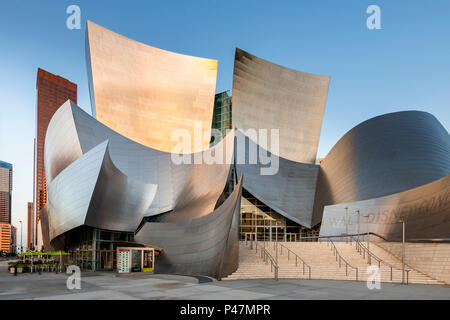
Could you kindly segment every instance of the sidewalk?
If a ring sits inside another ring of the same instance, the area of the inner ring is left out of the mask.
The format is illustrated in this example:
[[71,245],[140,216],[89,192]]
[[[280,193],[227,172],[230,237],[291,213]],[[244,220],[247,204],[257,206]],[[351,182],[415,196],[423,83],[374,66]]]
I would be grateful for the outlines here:
[[115,273],[99,272],[81,273],[81,290],[68,290],[66,284],[69,275],[51,273],[33,274],[27,273],[14,276],[6,272],[6,267],[0,267],[0,299],[137,299],[187,299],[200,300],[204,299],[225,300],[303,299],[385,299],[389,300],[404,299],[450,299],[450,287],[441,285],[406,285],[381,283],[381,290],[369,290],[364,282],[323,280],[299,280],[283,279],[276,281],[270,279],[203,282],[194,277],[166,275],[148,275],[138,274],[127,277],[119,276]]

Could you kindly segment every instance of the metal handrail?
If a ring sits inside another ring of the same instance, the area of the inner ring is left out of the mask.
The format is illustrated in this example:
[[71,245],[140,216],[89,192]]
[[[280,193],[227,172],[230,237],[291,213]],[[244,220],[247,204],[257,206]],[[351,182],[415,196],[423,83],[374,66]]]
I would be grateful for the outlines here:
[[[393,269],[398,270],[403,272],[403,269],[394,266],[383,260],[375,255],[361,242],[357,240],[355,241],[356,245],[356,249],[361,255],[361,248],[363,251],[363,257],[365,260],[365,252],[367,252],[368,256],[368,264],[371,264],[371,260],[369,259],[374,258],[378,263],[378,267],[381,268],[381,263],[385,264],[386,266],[390,268],[390,278],[392,282],[393,280]],[[408,284],[409,280],[409,272],[412,270],[406,269],[405,268],[406,276],[406,284]]]
[[[298,237],[296,236],[294,241],[290,240],[285,242],[304,242],[304,240],[311,240],[309,241],[315,240],[333,238],[342,238],[356,236],[372,235],[377,237],[385,241],[390,242],[401,242],[402,240],[397,238],[393,239],[388,239],[381,235],[373,232],[363,232],[359,233],[347,234],[332,235],[320,236],[318,235],[304,236],[303,233],[295,233]],[[441,243],[450,243],[450,238],[432,238],[434,239],[426,238],[409,238],[406,242],[418,242]],[[250,234],[254,234],[254,232],[245,232]],[[311,232],[314,233],[319,233],[317,232]]]
[[311,280],[311,266],[306,263],[303,259],[294,252],[285,246],[280,243],[277,244],[281,247],[280,253],[282,256],[282,248],[284,247],[288,252],[288,262],[290,258],[290,253],[292,253],[296,258],[296,262],[295,260],[296,266],[298,266],[298,259],[302,262],[303,266],[303,274],[305,274],[305,266],[307,266],[309,270],[309,280]]
[[274,278],[277,282],[278,278],[279,267],[278,265],[274,258],[273,258],[267,250],[266,248],[262,248],[261,252],[261,256],[266,263],[267,265],[267,259],[268,257],[271,263],[271,272],[273,269],[274,273]]
[[[266,249],[267,248],[263,247],[261,249],[261,257],[266,264],[268,263],[267,257],[270,261],[271,265],[271,272],[274,272],[274,280],[278,281],[278,277],[279,267],[276,261],[270,254]],[[251,249],[253,249],[253,242],[255,242],[255,248],[256,254],[258,251],[258,245],[257,241],[251,240],[250,241],[251,245]],[[247,246],[247,241],[245,241],[245,245]]]
[[381,239],[387,241],[391,241],[378,234],[371,232],[361,233],[348,234],[332,235],[316,236],[304,237],[300,239],[315,239],[319,241],[321,240],[319,239],[341,238],[357,236],[361,236],[370,234],[380,238]]
[[378,266],[381,267],[381,262],[388,264],[385,262],[380,258],[375,255],[363,245],[361,241],[356,240],[355,242],[356,244],[356,248],[357,252],[361,254],[361,248],[363,251],[363,259],[365,259],[365,252],[367,252],[368,258],[368,264],[371,264],[371,259],[373,258],[378,262]]
[[[354,236],[369,235],[367,236],[373,235],[386,241],[390,241],[382,236],[372,232],[365,233],[350,234],[346,235],[344,234],[332,236],[319,236],[307,237],[311,239],[316,239],[320,242],[321,239],[328,239],[328,242],[331,243],[333,252],[336,257],[336,261],[339,261],[339,267],[341,267],[341,262],[344,261],[346,268],[346,276],[348,276],[348,267],[355,269],[356,273],[356,279],[358,282],[358,268],[351,265],[347,262],[339,252],[331,238],[344,238],[349,237],[352,241]],[[368,256],[369,264],[371,264],[370,258],[377,260],[379,268],[381,268],[381,263],[385,264],[385,265],[391,269],[391,282],[393,279],[393,269],[403,271],[403,269],[393,266],[387,262],[381,259],[369,251],[360,241],[356,240],[356,250],[361,253],[358,249],[358,247],[363,250],[364,257],[365,259],[365,252],[368,251]],[[278,275],[279,267],[276,261],[264,247],[262,247],[261,255],[267,263],[267,255],[271,263],[271,271],[274,271],[274,276],[275,280],[278,280]],[[304,268],[305,264],[309,270],[309,279],[311,279],[311,267],[302,259],[296,254],[291,250],[282,244],[278,243],[281,248],[283,247],[288,250],[288,261],[289,259],[289,251],[296,256],[296,266],[298,266],[297,259],[301,260],[303,264],[303,275],[305,271]],[[251,249],[253,249],[253,242],[255,242],[255,248],[257,253],[258,247],[258,241],[250,239]],[[410,283],[409,282],[409,275],[410,269],[405,269],[406,275],[406,284]],[[245,238],[246,246],[247,244],[247,235],[246,233]],[[274,242],[274,245],[278,242]],[[280,253],[282,254],[282,248]],[[272,269],[275,268],[275,271]]]
[[[333,238],[337,238],[354,237],[368,235],[377,237],[387,242],[399,242],[403,241],[396,238],[393,238],[389,239],[379,234],[372,232],[365,232],[363,233],[343,234],[337,235],[315,236],[303,237],[301,238],[302,240],[307,239],[318,239],[325,238],[323,239]],[[450,238],[436,238],[432,239],[428,238],[410,238],[406,240],[408,241],[406,242],[418,242],[441,243],[446,243],[450,242]]]
[[356,273],[356,281],[358,281],[358,268],[356,267],[351,266],[341,255],[337,249],[335,245],[331,239],[328,239],[328,243],[331,243],[332,247],[332,251],[334,248],[334,253],[336,257],[336,260],[337,262],[339,257],[339,268],[341,268],[341,261],[344,261],[346,266],[346,276],[348,276],[348,267],[355,269]]

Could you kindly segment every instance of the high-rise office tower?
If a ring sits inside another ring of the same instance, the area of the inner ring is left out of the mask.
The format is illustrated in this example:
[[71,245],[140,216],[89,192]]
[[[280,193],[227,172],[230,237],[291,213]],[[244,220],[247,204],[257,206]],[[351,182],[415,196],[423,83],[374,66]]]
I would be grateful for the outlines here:
[[11,242],[11,225],[8,223],[0,223],[0,251],[6,252],[10,252],[12,251]]
[[11,224],[11,203],[12,181],[12,164],[0,161],[0,223],[4,223]]
[[33,203],[28,201],[27,206],[27,250],[33,250],[34,248],[33,240],[34,238],[34,220],[33,207]]
[[35,222],[36,228],[39,221],[39,210],[43,208],[47,201],[45,174],[44,163],[44,149],[45,137],[48,125],[53,115],[60,106],[69,99],[76,103],[77,101],[77,85],[66,79],[48,72],[39,68],[37,74],[37,81],[36,85],[37,91],[37,104],[36,135],[35,158],[35,207],[36,215]]
[[17,253],[17,228],[10,224],[11,232],[10,252],[15,253]]

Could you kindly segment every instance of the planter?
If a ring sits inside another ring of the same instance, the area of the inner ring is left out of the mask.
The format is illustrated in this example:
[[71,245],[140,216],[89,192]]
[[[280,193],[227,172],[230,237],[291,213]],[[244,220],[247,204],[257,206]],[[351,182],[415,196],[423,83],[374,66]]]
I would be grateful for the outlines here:
[[[23,273],[23,269],[22,267],[18,267],[17,269],[17,273]],[[14,267],[10,267],[9,270],[11,274],[14,274],[15,271],[14,270],[15,268]]]

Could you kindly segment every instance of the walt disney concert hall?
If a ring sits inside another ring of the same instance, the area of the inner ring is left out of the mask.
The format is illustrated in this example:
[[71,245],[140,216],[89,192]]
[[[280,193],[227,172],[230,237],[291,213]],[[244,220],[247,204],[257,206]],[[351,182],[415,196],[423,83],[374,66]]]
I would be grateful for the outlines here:
[[[338,235],[359,230],[345,230],[346,213],[357,211],[372,218],[361,227],[390,239],[401,237],[401,219],[409,223],[409,236],[416,238],[450,238],[450,136],[434,115],[419,111],[394,112],[369,119],[347,132],[320,162],[316,157],[331,77],[298,71],[266,61],[240,49],[236,49],[232,89],[232,96],[227,92],[215,94],[218,60],[195,57],[167,51],[134,41],[88,21],[86,35],[86,59],[92,116],[71,101],[64,103],[51,119],[45,139],[45,167],[48,203],[40,213],[43,247],[72,252],[84,268],[95,270],[112,270],[117,268],[119,247],[152,248],[157,254],[154,271],[160,273],[209,276],[220,279],[234,272],[239,264],[239,241],[251,234],[259,239],[289,241],[303,236]],[[261,132],[269,133],[261,140]]]

